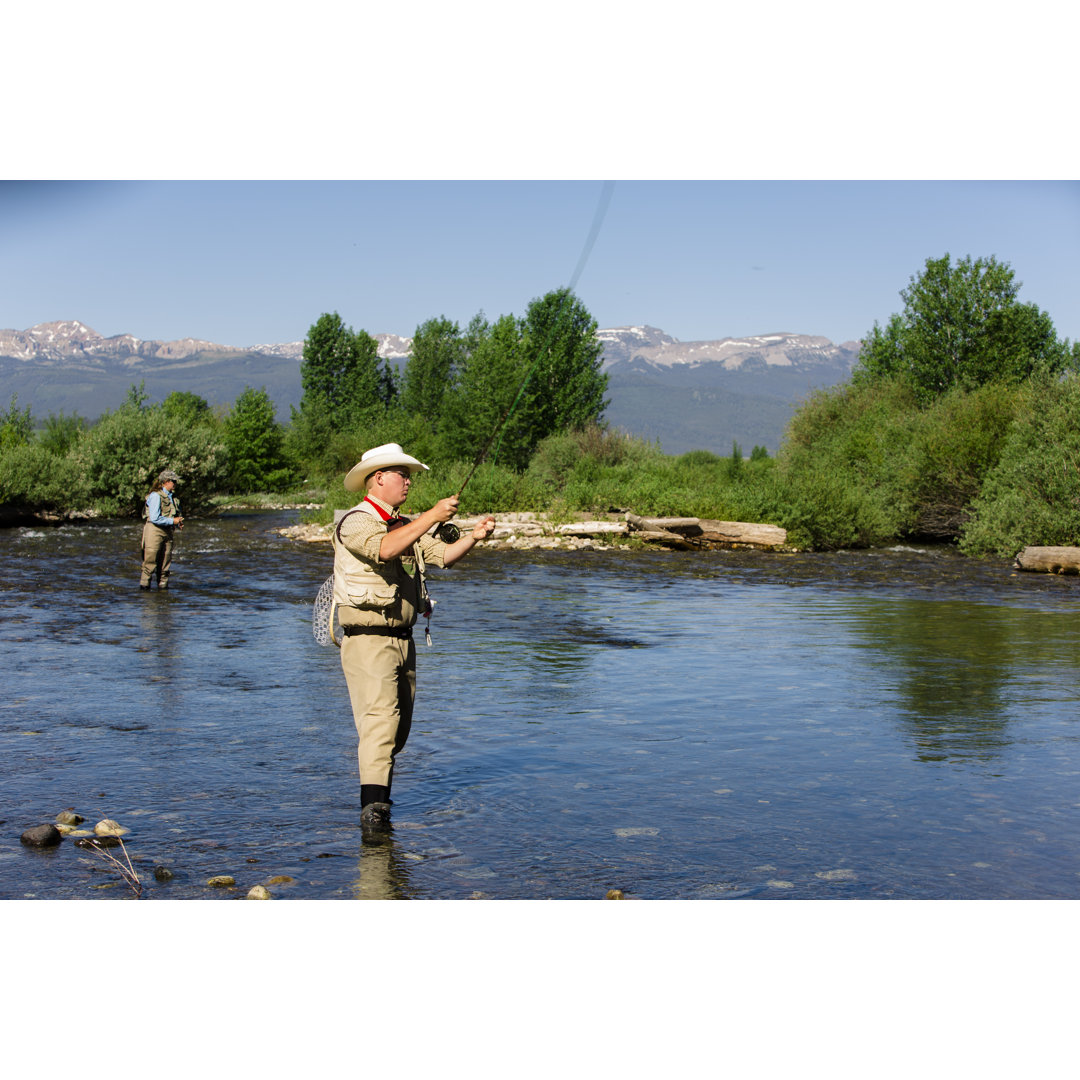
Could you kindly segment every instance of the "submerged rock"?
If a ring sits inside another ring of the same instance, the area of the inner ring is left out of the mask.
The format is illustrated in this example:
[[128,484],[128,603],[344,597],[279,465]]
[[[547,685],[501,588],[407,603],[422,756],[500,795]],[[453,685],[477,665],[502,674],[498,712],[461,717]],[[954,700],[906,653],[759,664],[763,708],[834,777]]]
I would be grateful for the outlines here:
[[57,814],[55,820],[59,824],[70,826],[76,826],[84,822],[85,818],[69,810],[65,810]]
[[206,883],[208,887],[215,888],[224,888],[235,887],[236,883],[235,878],[229,875],[220,875],[209,878]]
[[166,882],[172,880],[174,876],[173,872],[167,867],[158,865],[154,868],[153,875],[156,881],[161,882]]
[[100,849],[120,846],[121,840],[116,836],[106,836],[98,836],[79,838],[74,841],[75,845],[81,848]]
[[52,824],[46,824],[34,827],[23,832],[20,838],[22,844],[32,847],[49,847],[60,843],[62,839],[62,833]]

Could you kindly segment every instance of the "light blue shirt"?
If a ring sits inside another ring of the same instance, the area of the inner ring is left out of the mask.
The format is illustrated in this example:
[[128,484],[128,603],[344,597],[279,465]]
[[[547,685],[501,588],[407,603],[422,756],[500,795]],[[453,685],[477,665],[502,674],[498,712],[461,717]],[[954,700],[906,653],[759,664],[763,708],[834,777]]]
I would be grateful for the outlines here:
[[[163,516],[161,510],[161,494],[157,491],[153,491],[148,494],[146,502],[147,510],[147,519],[152,523],[159,526],[172,526],[175,522],[175,517]],[[177,513],[181,509],[174,493],[172,497]]]

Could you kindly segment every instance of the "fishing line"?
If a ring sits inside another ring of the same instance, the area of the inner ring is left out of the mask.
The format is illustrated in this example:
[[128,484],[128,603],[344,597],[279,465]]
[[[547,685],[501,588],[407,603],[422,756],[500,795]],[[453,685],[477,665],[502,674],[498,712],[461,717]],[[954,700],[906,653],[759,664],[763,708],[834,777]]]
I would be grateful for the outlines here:
[[[599,233],[614,191],[614,181],[604,181],[590,230],[569,283],[556,311],[546,342],[527,372],[511,404],[477,458],[457,493],[458,499],[499,435],[491,463],[492,468],[488,499],[490,504],[494,485],[494,468],[505,426],[517,407],[533,373],[549,352],[567,300],[571,296],[586,265]],[[336,618],[336,602],[334,596],[334,578],[332,574],[321,586],[313,603],[312,616],[313,637],[319,645],[339,644],[337,632],[341,628]],[[458,530],[452,523],[444,523],[440,528]],[[455,537],[450,534],[445,539],[450,543]]]
[[494,469],[506,424],[516,409],[532,375],[542,360],[546,358],[559,325],[559,321],[567,301],[571,297],[590,255],[599,233],[614,191],[615,181],[604,181],[590,230],[569,283],[556,311],[547,340],[527,372],[510,406],[476,460],[457,494],[458,499],[483,460],[495,439],[499,437],[492,457],[488,501],[491,502],[494,483]]

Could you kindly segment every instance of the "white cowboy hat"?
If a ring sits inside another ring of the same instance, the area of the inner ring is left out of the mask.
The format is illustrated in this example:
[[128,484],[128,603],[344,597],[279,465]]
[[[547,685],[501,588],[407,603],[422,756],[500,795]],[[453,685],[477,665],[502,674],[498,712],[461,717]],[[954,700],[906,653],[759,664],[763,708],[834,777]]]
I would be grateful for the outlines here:
[[363,454],[359,463],[353,467],[345,477],[344,486],[347,491],[359,491],[365,489],[367,477],[378,470],[394,467],[407,467],[411,473],[422,471],[429,471],[429,467],[403,451],[399,444],[389,443],[370,449]]

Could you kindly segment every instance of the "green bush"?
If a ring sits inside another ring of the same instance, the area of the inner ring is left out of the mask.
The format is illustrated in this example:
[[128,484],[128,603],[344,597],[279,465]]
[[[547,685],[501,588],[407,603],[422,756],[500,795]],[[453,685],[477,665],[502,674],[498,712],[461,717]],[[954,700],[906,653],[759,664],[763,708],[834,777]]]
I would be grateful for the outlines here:
[[1080,423],[1080,376],[1072,375],[1058,380],[1048,379],[1030,383],[1019,399],[1016,417],[1003,442],[998,459],[973,503],[974,517],[963,530],[959,547],[968,554],[1011,556],[1026,546],[1080,546]]
[[63,458],[73,449],[88,426],[86,420],[77,414],[66,416],[62,410],[59,416],[50,413],[38,438],[38,444],[57,457]]
[[283,432],[275,417],[274,405],[264,388],[257,390],[246,386],[221,424],[224,442],[228,452],[228,477],[232,491],[245,494],[262,491],[273,491],[291,488],[295,482],[294,476],[286,461]]
[[780,453],[774,495],[779,522],[797,535],[795,542],[821,548],[878,545],[910,531],[918,515],[914,502],[911,451],[916,406],[910,386],[903,380],[881,380],[862,385],[847,384],[814,394],[793,418]]
[[1018,395],[1016,388],[990,382],[971,391],[955,388],[934,401],[928,408],[914,415],[908,457],[911,473],[911,497],[916,513],[910,530],[921,536],[956,539],[971,516],[973,504],[990,472],[996,465],[1015,413]]
[[0,453],[6,452],[9,448],[24,445],[30,441],[33,428],[33,422],[29,406],[19,410],[17,400],[17,394],[12,394],[10,406],[7,410],[0,409]]
[[0,455],[0,505],[26,511],[41,510],[63,512],[86,509],[80,471],[73,461],[63,458],[58,458],[45,447],[31,443],[10,447]]
[[129,401],[115,411],[105,414],[81,439],[70,457],[79,472],[89,505],[105,516],[140,516],[151,483],[164,468],[171,468],[181,477],[177,492],[185,516],[209,507],[213,495],[224,488],[227,457],[219,436],[209,427],[190,427],[183,418],[166,416],[159,408],[146,408]]

